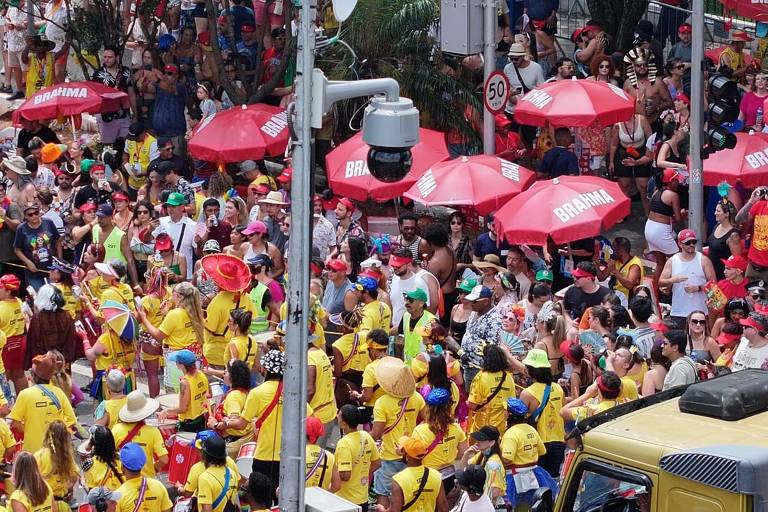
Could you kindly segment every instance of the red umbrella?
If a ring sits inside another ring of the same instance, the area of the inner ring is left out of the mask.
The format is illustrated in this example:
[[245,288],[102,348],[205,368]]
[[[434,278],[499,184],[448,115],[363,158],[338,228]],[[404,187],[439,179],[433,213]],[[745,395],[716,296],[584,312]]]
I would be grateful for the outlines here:
[[518,123],[536,126],[544,126],[548,124],[558,127],[587,127],[597,120],[602,126],[607,126],[630,119],[635,111],[635,98],[627,94],[619,87],[601,82],[573,79],[546,83],[529,92],[518,101],[515,110],[515,119]]
[[750,18],[756,21],[764,21],[768,20],[768,4],[753,0],[719,0],[723,3],[726,10],[734,10],[737,15]]
[[623,194],[618,184],[602,178],[587,176],[562,176],[551,180],[539,181],[504,205],[495,215],[496,229],[512,244],[521,244],[544,245],[550,236],[557,245],[597,235],[631,213],[631,200]]
[[251,104],[222,111],[205,119],[197,126],[188,142],[189,152],[198,160],[221,163],[260,159],[265,156],[277,156],[283,154],[290,139],[287,118],[285,109],[264,104]]
[[450,206],[473,206],[479,214],[484,215],[496,210],[533,183],[536,178],[535,173],[514,163],[495,156],[478,155],[437,163],[425,172],[403,195],[427,206],[445,205]]
[[75,116],[84,113],[91,113],[112,112],[130,107],[127,93],[96,82],[84,81],[58,84],[42,89],[26,100],[13,114],[14,123],[20,123],[22,119],[31,120],[41,120]]
[[716,152],[703,161],[703,180],[705,185],[715,186],[724,180],[733,186],[739,180],[746,188],[751,188],[765,185],[768,180],[768,134],[752,132],[748,133],[738,132],[736,136],[737,142],[734,148]]
[[326,167],[331,190],[337,195],[363,201],[369,198],[378,201],[386,201],[400,196],[413,185],[416,181],[429,167],[448,158],[448,153],[443,133],[421,127],[419,135],[419,142],[412,148],[413,164],[410,172],[402,181],[391,183],[380,182],[371,175],[367,166],[367,155],[369,147],[362,139],[362,132],[358,133],[338,146],[326,156]]

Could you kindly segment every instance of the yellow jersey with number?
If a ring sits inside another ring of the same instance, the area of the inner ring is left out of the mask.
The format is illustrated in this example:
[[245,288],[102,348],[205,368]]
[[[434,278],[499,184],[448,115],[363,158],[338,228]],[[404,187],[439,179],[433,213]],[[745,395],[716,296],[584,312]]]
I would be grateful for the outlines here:
[[186,374],[181,377],[181,380],[185,381],[190,394],[190,400],[186,411],[178,414],[180,420],[193,420],[200,417],[206,412],[206,408],[209,391],[209,384],[207,376],[200,370],[196,370],[193,374]]

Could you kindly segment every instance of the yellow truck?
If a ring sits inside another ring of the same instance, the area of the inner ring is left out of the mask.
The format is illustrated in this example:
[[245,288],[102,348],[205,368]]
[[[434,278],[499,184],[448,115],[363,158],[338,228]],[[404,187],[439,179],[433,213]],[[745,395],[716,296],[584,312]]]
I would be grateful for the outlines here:
[[542,488],[537,491],[531,510],[535,512],[749,512],[768,511],[768,370],[745,370],[673,389],[615,407],[580,423],[570,435],[577,448],[566,459],[561,487],[554,500],[551,489]]

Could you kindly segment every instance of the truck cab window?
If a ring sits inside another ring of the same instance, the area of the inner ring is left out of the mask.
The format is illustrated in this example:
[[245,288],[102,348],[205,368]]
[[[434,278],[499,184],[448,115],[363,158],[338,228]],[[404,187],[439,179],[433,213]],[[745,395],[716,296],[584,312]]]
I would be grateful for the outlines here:
[[572,507],[566,508],[575,512],[649,512],[651,508],[650,503],[650,485],[642,482],[648,478],[641,474],[624,475],[625,471],[617,471],[609,466],[603,468],[593,463],[581,464],[577,471],[577,477],[572,480],[568,494],[572,499]]

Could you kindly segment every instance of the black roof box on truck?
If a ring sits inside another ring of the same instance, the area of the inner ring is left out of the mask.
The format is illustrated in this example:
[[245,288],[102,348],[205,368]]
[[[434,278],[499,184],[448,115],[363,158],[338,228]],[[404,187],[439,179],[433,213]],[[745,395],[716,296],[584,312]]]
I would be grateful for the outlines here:
[[748,369],[690,385],[682,395],[679,401],[679,408],[681,412],[711,417],[727,421],[735,421],[768,410],[768,371],[753,369]]

